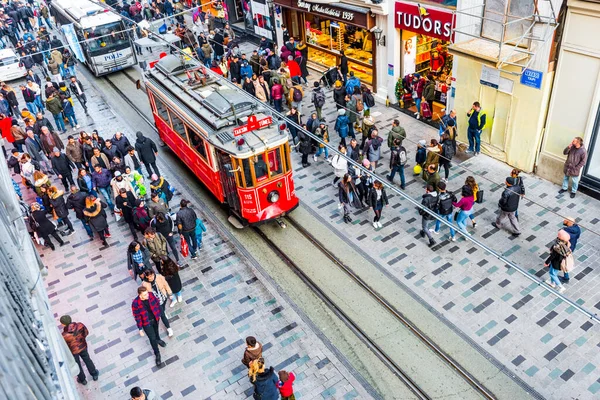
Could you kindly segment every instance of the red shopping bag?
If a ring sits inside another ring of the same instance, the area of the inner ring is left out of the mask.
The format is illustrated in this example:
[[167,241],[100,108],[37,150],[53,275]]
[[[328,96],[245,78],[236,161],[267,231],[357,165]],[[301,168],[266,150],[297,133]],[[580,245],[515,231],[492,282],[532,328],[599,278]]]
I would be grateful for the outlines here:
[[427,102],[421,102],[421,110],[423,118],[430,119],[432,118],[432,112]]
[[184,257],[188,257],[189,253],[189,248],[187,243],[182,234],[181,236],[181,244],[180,242],[181,248],[181,253],[183,256]]

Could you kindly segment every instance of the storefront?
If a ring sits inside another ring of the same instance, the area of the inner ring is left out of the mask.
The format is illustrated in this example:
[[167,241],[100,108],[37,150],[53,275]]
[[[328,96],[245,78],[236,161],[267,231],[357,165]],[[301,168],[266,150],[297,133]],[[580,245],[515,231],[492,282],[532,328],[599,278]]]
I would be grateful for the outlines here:
[[225,20],[235,27],[243,30],[247,33],[257,37],[265,37],[270,40],[274,40],[274,25],[271,10],[267,0],[223,0],[225,2],[217,1],[203,3],[202,7],[205,11],[209,8],[213,14],[217,16],[224,15]]
[[[432,111],[435,119],[435,115],[444,115],[442,110],[446,108],[452,85],[453,55],[448,52],[448,46],[451,40],[452,30],[452,11],[430,7],[426,5],[409,2],[396,2],[394,14],[395,27],[399,32],[400,41],[396,44],[400,49],[400,73],[398,79],[406,80],[410,75],[422,78],[432,76],[435,81],[435,98]],[[400,102],[401,107],[414,113],[416,109],[409,89],[403,89],[404,97]]]
[[293,0],[275,0],[276,5],[280,7],[281,19],[286,26],[291,36],[306,43],[308,47],[308,57],[309,65],[317,70],[324,71],[339,64],[342,49],[348,59],[349,71],[353,71],[356,77],[369,86],[376,88],[377,76],[375,67],[376,63],[376,50],[373,35],[369,30],[374,26],[374,17],[370,14],[369,9],[338,3],[334,6],[326,4],[319,4]]

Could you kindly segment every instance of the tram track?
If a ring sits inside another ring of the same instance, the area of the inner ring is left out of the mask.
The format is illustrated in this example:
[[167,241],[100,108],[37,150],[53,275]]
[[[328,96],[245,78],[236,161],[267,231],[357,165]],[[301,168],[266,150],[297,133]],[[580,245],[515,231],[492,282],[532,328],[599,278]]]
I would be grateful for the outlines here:
[[[393,318],[404,326],[430,350],[463,379],[481,398],[493,400],[497,397],[461,365],[443,350],[395,307],[375,290],[357,274],[292,217],[288,215],[285,218],[291,228],[296,230],[300,235],[313,245],[313,249],[306,250],[307,254],[317,251],[323,255],[335,265],[359,287],[387,311]],[[344,306],[338,305],[333,299],[335,293],[329,294],[316,283],[303,268],[265,233],[258,227],[254,227],[253,230],[282,261],[289,266],[305,285],[371,350],[379,360],[389,368],[401,381],[414,394],[420,399],[434,399],[413,379],[382,347],[378,345],[377,340],[372,338],[343,310]]]

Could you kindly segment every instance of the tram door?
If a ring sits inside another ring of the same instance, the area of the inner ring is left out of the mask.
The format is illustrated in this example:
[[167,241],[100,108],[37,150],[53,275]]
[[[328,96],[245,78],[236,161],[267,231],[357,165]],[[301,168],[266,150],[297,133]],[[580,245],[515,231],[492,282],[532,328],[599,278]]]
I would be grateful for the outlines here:
[[217,154],[217,158],[219,163],[220,176],[225,198],[230,207],[238,213],[240,210],[240,205],[234,172],[230,172],[235,168],[233,168],[229,154],[223,152],[215,148]]

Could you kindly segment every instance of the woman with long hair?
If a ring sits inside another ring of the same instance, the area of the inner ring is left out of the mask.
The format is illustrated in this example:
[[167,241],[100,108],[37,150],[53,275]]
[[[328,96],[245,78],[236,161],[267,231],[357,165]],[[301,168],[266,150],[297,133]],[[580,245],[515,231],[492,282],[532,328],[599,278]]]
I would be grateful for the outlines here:
[[427,153],[425,164],[427,166],[434,164],[437,172],[439,166],[440,160],[440,156],[442,153],[442,147],[436,139],[431,139],[430,144],[426,149]]
[[55,247],[50,239],[50,235],[55,238],[61,247],[65,244],[65,243],[56,231],[56,226],[46,217],[46,211],[42,210],[40,206],[37,202],[31,203],[31,212],[29,221],[32,229],[36,232],[39,237],[44,239],[45,246],[50,247],[54,252]]
[[[472,176],[468,176],[465,181],[465,185],[467,185],[471,188],[473,195],[473,202],[477,202],[478,195],[479,189],[478,185],[475,180],[476,179]],[[476,223],[474,215],[473,209],[469,217],[471,219],[472,225],[475,229]]]
[[279,400],[279,392],[277,387],[278,381],[278,377],[275,373],[273,367],[269,367],[269,369],[265,369],[265,364],[264,359],[262,357],[251,362],[248,374],[251,382],[254,386],[254,392],[253,396],[255,399],[268,400]]
[[381,181],[377,180],[373,183],[373,187],[370,189],[368,197],[368,203],[371,209],[373,209],[375,215],[373,221],[373,228],[382,228],[382,224],[379,222],[380,220],[383,207],[389,205],[388,199],[386,194],[385,189]]
[[135,280],[140,276],[147,270],[153,270],[150,262],[151,258],[150,251],[138,241],[135,240],[130,243],[128,247],[127,254],[128,268],[130,276]]
[[344,210],[344,222],[347,223],[351,222],[352,220],[350,216],[350,206],[360,209],[362,208],[362,204],[357,191],[350,174],[346,173],[342,179],[338,184],[338,195],[339,201]]
[[86,207],[83,211],[84,215],[88,220],[90,227],[97,232],[104,246],[109,246],[105,239],[111,237],[108,227],[107,216],[105,210],[108,207],[106,203],[97,198],[93,194],[86,197],[85,205]]
[[58,219],[58,226],[67,225],[68,230],[66,234],[69,236],[74,233],[74,229],[72,224],[69,218],[69,211],[66,204],[63,190],[58,189],[54,186],[50,186],[47,191],[49,197],[49,201],[52,207],[53,212]]
[[161,269],[160,273],[164,276],[165,279],[172,291],[173,295],[172,295],[170,307],[174,307],[178,302],[182,303],[183,301],[181,293],[182,291],[182,283],[179,274],[179,268],[176,262],[174,262],[171,258],[167,257],[163,257],[161,260]]
[[331,161],[331,165],[332,165],[334,169],[334,173],[335,177],[332,184],[335,187],[339,180],[344,177],[347,173],[348,169],[348,165],[347,161],[345,157],[346,151],[346,147],[343,143],[338,146],[338,149],[341,154],[342,155],[338,154],[332,157]]
[[33,178],[34,182],[35,190],[38,195],[38,196],[42,196],[42,187],[47,190],[51,185],[51,183],[47,175],[40,171],[34,171],[33,174]]
[[452,202],[453,206],[459,208],[460,210],[456,221],[458,226],[464,233],[468,234],[466,227],[466,220],[470,217],[473,212],[473,206],[474,202],[473,191],[469,185],[463,185],[461,192],[462,199],[457,202]]

